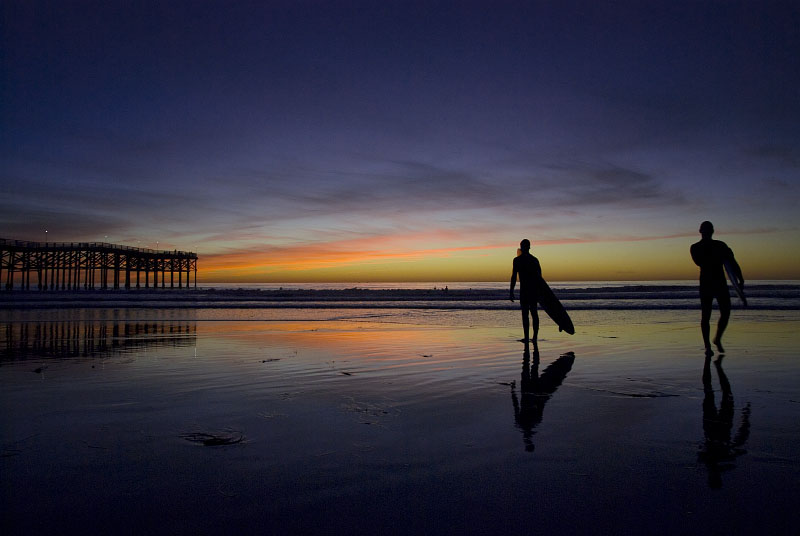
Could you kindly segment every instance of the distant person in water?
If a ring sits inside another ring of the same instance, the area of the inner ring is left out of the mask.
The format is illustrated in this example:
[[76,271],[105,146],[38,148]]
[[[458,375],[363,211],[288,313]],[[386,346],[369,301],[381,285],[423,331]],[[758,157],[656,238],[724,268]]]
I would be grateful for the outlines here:
[[732,251],[724,242],[712,239],[714,228],[711,222],[705,220],[701,225],[699,231],[702,236],[700,241],[692,245],[690,250],[693,261],[700,267],[699,283],[701,303],[701,329],[707,357],[713,355],[710,338],[710,320],[713,302],[716,298],[720,312],[720,316],[715,337],[713,341],[720,353],[725,353],[721,342],[722,336],[728,324],[731,308],[731,301],[725,274],[724,263],[728,261],[740,286],[745,285],[741,269],[735,259]]
[[[514,290],[518,276],[520,285],[519,299],[521,308],[524,338],[522,342],[532,341],[536,347],[538,338],[539,322],[537,307],[538,289],[543,276],[538,259],[530,254],[531,245],[529,239],[523,239],[520,244],[518,255],[513,261],[513,269],[510,284],[510,300],[514,302]],[[529,311],[531,315],[531,323],[533,327],[533,339],[529,338]]]

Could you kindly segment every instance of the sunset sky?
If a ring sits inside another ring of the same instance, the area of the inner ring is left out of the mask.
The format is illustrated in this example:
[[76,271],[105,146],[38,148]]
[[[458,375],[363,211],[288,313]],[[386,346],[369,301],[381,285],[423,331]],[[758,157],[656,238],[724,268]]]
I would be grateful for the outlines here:
[[507,281],[519,240],[529,238],[548,280],[632,280],[697,277],[688,252],[702,220],[714,221],[717,237],[731,245],[748,279],[800,278],[800,5],[797,1],[531,2],[286,1],[188,2],[94,2],[6,0],[0,9],[0,237],[30,240],[103,241],[144,247],[198,251],[200,282],[401,281]]

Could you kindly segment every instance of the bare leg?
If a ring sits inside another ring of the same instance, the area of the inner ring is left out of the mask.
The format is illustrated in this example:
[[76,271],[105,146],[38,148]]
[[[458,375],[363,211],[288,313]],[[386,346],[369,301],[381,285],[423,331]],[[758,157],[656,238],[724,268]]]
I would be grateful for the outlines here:
[[535,346],[537,346],[539,326],[539,318],[537,309],[535,304],[531,309],[531,313],[532,319],[531,318],[533,329],[533,342]]
[[522,314],[522,318],[523,330],[524,336],[523,341],[527,343],[529,340],[529,326],[528,309],[527,305],[522,305],[521,308]]
[[719,306],[720,316],[715,337],[713,341],[720,353],[724,353],[724,349],[721,343],[722,336],[728,324],[731,312],[731,302],[727,287],[725,287],[724,290],[719,293],[717,297],[717,302]]
[[717,327],[716,335],[713,341],[717,348],[720,353],[724,353],[724,349],[721,343],[721,338],[728,324],[730,316],[730,308],[720,305],[720,318]]
[[701,297],[701,331],[705,348],[705,353],[707,357],[713,356],[713,350],[711,349],[710,334],[710,320],[712,309],[713,298]]

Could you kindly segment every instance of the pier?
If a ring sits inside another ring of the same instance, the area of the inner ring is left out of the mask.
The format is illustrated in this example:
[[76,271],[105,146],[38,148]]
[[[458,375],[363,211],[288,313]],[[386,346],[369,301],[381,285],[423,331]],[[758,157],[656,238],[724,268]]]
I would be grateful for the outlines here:
[[178,250],[156,250],[99,242],[36,242],[4,239],[0,238],[0,289],[7,291],[17,288],[21,290],[91,290],[126,289],[189,288],[192,273],[194,277],[193,287],[197,287],[197,254]]

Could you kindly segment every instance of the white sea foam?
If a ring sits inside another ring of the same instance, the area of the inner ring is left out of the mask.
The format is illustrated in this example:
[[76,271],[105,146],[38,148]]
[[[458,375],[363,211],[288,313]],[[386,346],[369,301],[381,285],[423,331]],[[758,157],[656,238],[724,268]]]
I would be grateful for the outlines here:
[[[448,284],[399,283],[341,284],[305,284],[288,287],[277,284],[239,286],[232,284],[202,287],[196,290],[143,289],[131,291],[82,291],[64,292],[14,291],[0,293],[0,303],[8,308],[64,308],[87,307],[140,308],[189,308],[356,309],[375,308],[398,309],[439,309],[510,310],[518,308],[518,303],[508,300],[508,283],[495,282],[463,283]],[[567,310],[674,310],[695,309],[699,306],[697,282],[665,282],[586,282],[552,283],[551,288]],[[800,281],[756,281],[747,283],[746,290],[750,310],[800,310]],[[731,290],[732,302],[735,308],[741,308],[742,304]]]

